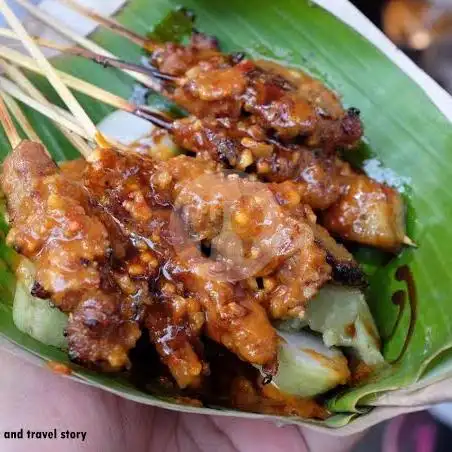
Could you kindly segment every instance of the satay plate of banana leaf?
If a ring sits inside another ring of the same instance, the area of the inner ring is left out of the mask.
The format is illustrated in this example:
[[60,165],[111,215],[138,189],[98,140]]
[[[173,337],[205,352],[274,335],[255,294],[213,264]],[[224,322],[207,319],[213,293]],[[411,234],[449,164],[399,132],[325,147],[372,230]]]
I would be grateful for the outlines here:
[[[348,346],[367,356],[374,367],[363,379],[333,388],[320,396],[320,402],[331,413],[323,421],[239,411],[213,403],[196,404],[188,393],[175,394],[160,384],[144,368],[141,376],[133,372],[106,374],[86,369],[68,360],[64,336],[55,339],[55,332],[63,331],[66,319],[58,310],[27,302],[27,288],[17,287],[14,272],[18,257],[5,243],[9,226],[5,218],[1,223],[2,237],[0,245],[0,331],[1,335],[45,362],[62,363],[69,367],[74,378],[141,403],[190,412],[276,419],[283,422],[309,423],[332,428],[342,427],[369,413],[382,394],[445,379],[451,375],[452,311],[449,301],[452,237],[447,219],[451,209],[448,185],[452,171],[447,159],[452,145],[452,129],[449,121],[421,88],[374,45],[340,20],[311,1],[283,0],[279,2],[184,0],[131,0],[114,16],[119,22],[135,32],[163,40],[184,40],[193,29],[193,17],[180,7],[194,12],[196,30],[217,37],[223,52],[243,52],[251,58],[272,60],[282,65],[306,71],[340,94],[343,106],[359,108],[364,128],[364,137],[358,147],[344,156],[354,166],[368,170],[369,174],[397,187],[406,205],[406,234],[415,246],[407,246],[397,253],[387,253],[371,247],[355,245],[350,249],[366,273],[367,286],[363,291],[372,316],[362,307],[363,299],[360,293],[330,286],[317,297],[318,308],[311,314],[309,328],[330,337],[329,345],[344,345],[336,336],[351,321],[357,329],[374,319],[381,341],[381,349],[377,351],[365,333]],[[137,92],[137,83],[125,74],[99,66],[75,56],[60,55],[51,59],[57,68],[128,99]],[[30,108],[23,105],[24,112],[55,160],[59,162],[76,158],[79,154],[52,122]],[[89,38],[124,60],[141,63],[145,53],[138,45],[99,27]],[[290,380],[284,387],[315,386],[336,377],[321,365],[310,374],[297,369],[298,361],[287,355],[283,365],[289,369]],[[115,110],[98,101],[76,93],[78,100],[94,122],[99,123]],[[45,78],[27,72],[30,79],[54,104],[63,104]],[[180,109],[152,91],[147,98],[148,105],[166,112],[181,114]],[[307,334],[296,330],[306,325],[286,324],[281,326],[282,335]],[[2,133],[1,158],[5,158],[11,147]],[[33,337],[41,338],[55,345],[46,345]]]

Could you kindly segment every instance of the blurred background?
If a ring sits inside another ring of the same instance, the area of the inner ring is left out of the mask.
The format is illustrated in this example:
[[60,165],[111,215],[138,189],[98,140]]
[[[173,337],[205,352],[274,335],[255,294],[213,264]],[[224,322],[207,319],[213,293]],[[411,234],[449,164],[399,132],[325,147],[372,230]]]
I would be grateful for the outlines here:
[[[452,0],[350,0],[359,9],[389,37],[392,41],[452,95]],[[443,404],[428,411],[401,416],[372,428],[364,437],[352,452],[447,452],[452,450],[452,404]]]
[[421,67],[434,78],[447,90],[452,93],[452,0],[351,0],[368,18],[384,31],[386,35]]

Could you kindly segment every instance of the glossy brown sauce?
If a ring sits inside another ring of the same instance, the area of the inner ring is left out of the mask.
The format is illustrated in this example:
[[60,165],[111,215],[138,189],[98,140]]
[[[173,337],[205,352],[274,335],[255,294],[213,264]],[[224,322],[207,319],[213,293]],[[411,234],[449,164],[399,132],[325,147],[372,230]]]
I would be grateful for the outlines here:
[[392,296],[392,303],[399,308],[396,320],[391,330],[384,338],[385,342],[390,341],[398,331],[407,306],[409,307],[409,323],[404,342],[399,354],[389,362],[392,364],[396,364],[402,359],[408,347],[413,335],[417,317],[417,308],[418,304],[416,287],[413,275],[407,264],[397,269],[395,275],[396,281],[405,282],[408,291],[402,290],[396,291]]
[[393,338],[398,328],[404,312],[406,304],[406,294],[405,290],[398,290],[392,295],[391,300],[394,305],[398,307],[398,312],[396,320],[390,332],[385,336],[385,340],[389,341]]
[[346,335],[352,338],[354,338],[356,334],[356,328],[354,323],[351,323],[345,327],[345,331]]
[[187,388],[182,390],[175,384],[168,371],[161,363],[157,355],[143,335],[136,349],[132,353],[132,364],[131,381],[139,388],[154,395],[179,403],[194,406],[217,407],[219,406],[251,412],[285,416],[291,416],[320,419],[325,419],[330,414],[318,400],[302,398],[281,392],[271,384],[264,384],[264,377],[252,366],[239,359],[232,353],[207,338],[203,340],[205,346],[204,355],[210,366],[210,373],[205,378],[201,387],[195,388]]
[[50,361],[48,362],[47,363],[47,367],[54,373],[55,373],[59,375],[63,375],[68,376],[72,374],[72,369],[68,366],[66,364],[55,361]]
[[333,151],[336,146],[351,147],[359,141],[363,131],[358,111],[354,109],[344,110],[340,103],[337,95],[320,82],[304,74],[289,71],[274,63],[267,63],[246,59],[239,61],[232,55],[224,54],[219,50],[218,43],[202,33],[192,34],[191,42],[185,46],[172,43],[157,45],[153,52],[151,59],[152,64],[165,74],[172,76],[173,84],[164,85],[165,94],[198,118],[217,117],[236,119],[248,114],[253,123],[263,127],[270,133],[275,133],[280,140],[288,141],[299,139],[313,148],[328,148]]

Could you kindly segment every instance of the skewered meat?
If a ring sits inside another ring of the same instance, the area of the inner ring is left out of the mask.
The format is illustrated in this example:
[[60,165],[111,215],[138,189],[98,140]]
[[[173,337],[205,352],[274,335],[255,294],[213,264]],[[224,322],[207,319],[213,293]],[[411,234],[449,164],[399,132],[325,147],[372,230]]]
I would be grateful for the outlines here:
[[180,388],[191,387],[198,387],[201,383],[202,375],[208,373],[208,367],[202,357],[203,347],[199,337],[205,322],[205,315],[201,308],[199,301],[192,297],[185,295],[183,284],[175,284],[161,275],[159,279],[155,284],[155,291],[158,295],[154,303],[148,308],[145,320],[145,324],[148,329],[151,341],[155,346],[163,362],[169,369]]
[[[168,178],[169,169],[175,165],[177,160],[188,159],[183,157],[172,159],[171,164],[165,167],[150,160],[131,155],[125,156],[108,149],[99,149],[92,155],[90,167],[86,174],[86,185],[91,194],[108,213],[112,215],[128,235],[134,235],[156,252],[162,269],[161,273],[175,285],[183,287],[186,296],[199,300],[206,315],[206,329],[210,336],[233,351],[244,360],[257,364],[272,364],[276,357],[276,335],[262,307],[254,303],[252,299],[245,294],[240,294],[234,285],[198,274],[193,269],[194,261],[190,252],[174,254],[172,245],[177,238],[171,235],[170,220],[172,195],[180,189],[181,180],[172,177]],[[191,173],[177,170],[173,173],[189,177]],[[189,337],[196,335],[190,331],[185,335]],[[185,324],[190,327],[190,321]],[[166,341],[163,336],[160,341]]]
[[[134,241],[136,247],[145,255],[150,255],[149,263],[135,266],[129,270],[137,277],[146,278],[146,269],[149,264],[158,268],[157,274],[151,279],[152,291],[157,294],[152,305],[147,309],[144,321],[149,330],[150,337],[161,356],[163,361],[169,368],[180,387],[193,386],[199,384],[202,372],[207,369],[198,353],[202,349],[199,339],[199,334],[204,322],[204,316],[198,304],[186,295],[183,285],[175,284],[168,272],[166,267],[169,250],[157,243],[150,245],[152,241],[160,240],[160,234],[165,234],[172,211],[164,207],[169,204],[165,196],[160,197],[156,196],[156,209],[152,210],[140,190],[145,179],[148,190],[150,186],[146,168],[135,165],[125,166],[130,162],[117,157],[115,152],[102,151],[103,160],[93,162],[86,168],[85,179],[86,185],[93,199],[97,201],[106,214],[114,219],[124,233]],[[163,182],[164,174],[153,173],[156,184]],[[150,235],[141,234],[139,226],[145,224]],[[150,169],[154,165],[149,161]]]
[[[267,143],[260,143],[253,138],[245,137],[238,142],[241,130],[235,131],[228,138],[223,132],[212,135],[210,130],[196,137],[186,124],[177,132],[180,141],[200,152],[215,154],[217,159],[249,172],[255,171],[264,179],[281,181],[289,172],[299,173],[299,196],[316,208],[325,209],[336,201],[340,187],[336,177],[343,163],[331,157],[337,147],[352,147],[362,135],[362,127],[357,109],[342,110],[337,96],[311,77],[291,71],[267,62],[258,63],[247,60],[237,63],[232,56],[223,55],[210,44],[198,46],[199,35],[188,47],[169,44],[154,46],[156,62],[163,65],[168,52],[174,55],[175,73],[197,61],[197,57],[205,54],[207,60],[200,60],[198,65],[190,68],[182,78],[149,69],[152,75],[174,84],[166,89],[166,94],[201,117],[218,116],[224,126],[231,118],[235,121],[246,118],[245,125],[254,131],[264,130]],[[97,55],[74,48],[72,53],[117,67],[124,67],[141,72],[146,70],[140,66]],[[293,145],[301,141],[307,148],[322,149],[326,157],[320,159]],[[362,236],[356,239],[349,233],[346,238],[375,246],[380,242]],[[204,127],[200,122],[192,118],[193,125],[187,125],[197,133]],[[138,107],[134,112],[139,115],[150,119],[152,115]],[[275,134],[280,141],[288,141],[284,147],[273,143]],[[210,150],[199,150],[203,142],[209,143]],[[197,99],[201,101],[203,111],[196,111]],[[395,250],[396,246],[389,247],[383,243],[382,248]],[[153,122],[160,122],[154,114]],[[275,145],[279,147],[275,152],[271,147]],[[329,184],[321,180],[329,178]],[[340,227],[334,231],[340,235]],[[355,229],[355,236],[360,233]]]
[[193,117],[173,121],[171,130],[176,143],[202,156],[206,154],[213,159],[238,170],[254,170],[261,180],[279,183],[291,180],[300,198],[300,202],[308,204],[315,208],[323,209],[329,207],[340,195],[340,175],[342,167],[337,158],[321,152],[316,153],[306,148],[294,145],[288,146],[282,146],[277,143],[270,143],[265,140],[265,133],[261,127],[250,125],[246,120],[235,123],[227,119],[218,119],[210,118],[199,120]]
[[[177,144],[195,152],[200,158],[211,158],[226,166],[256,174],[261,180],[271,182],[268,186],[275,194],[280,204],[294,206],[298,204],[306,204],[317,210],[329,209],[337,215],[343,205],[344,195],[358,185],[357,190],[362,191],[362,186],[366,186],[366,202],[362,196],[360,205],[353,209],[347,208],[347,220],[340,219],[356,226],[351,233],[346,226],[341,227],[331,221],[332,213],[326,213],[325,226],[341,238],[389,250],[396,250],[402,245],[404,238],[404,226],[403,203],[399,194],[394,190],[353,171],[348,164],[335,155],[320,151],[314,151],[298,145],[284,145],[266,140],[262,128],[245,121],[232,122],[228,119],[208,118],[201,120],[191,117],[171,122],[155,113],[149,113],[146,117],[159,125],[161,124],[169,130]],[[370,207],[374,213],[380,211],[380,219],[377,234],[384,240],[376,240],[371,237],[370,224],[364,228],[362,212]],[[391,204],[395,215],[387,218],[388,204]],[[388,246],[388,240],[393,241]]]
[[114,283],[104,276],[104,269],[108,264],[111,248],[108,231],[92,210],[85,192],[76,184],[72,183],[61,174],[42,146],[25,140],[7,157],[3,165],[2,188],[7,198],[12,227],[7,238],[7,243],[34,262],[37,267],[34,295],[46,297],[50,296],[54,304],[70,316],[67,330],[70,356],[76,360],[108,370],[118,370],[129,365],[128,352],[135,344],[140,335],[140,329],[134,319],[124,315],[123,304],[127,302],[115,288]]
[[[200,184],[201,192],[196,192],[201,177],[213,177],[220,181],[222,187],[228,188],[226,176],[214,171],[214,163],[183,156],[177,157],[168,162],[155,162],[138,156],[120,155],[111,150],[97,149],[85,179],[91,194],[122,226],[128,235],[134,234],[156,251],[164,271],[175,285],[182,284],[184,290],[200,301],[206,314],[206,328],[210,336],[235,352],[243,359],[254,363],[265,364],[273,359],[274,333],[262,308],[237,284],[232,283],[235,274],[228,272],[227,259],[206,263],[195,244],[204,239],[210,239],[222,233],[226,197],[211,184]],[[279,296],[278,309],[269,310],[277,316],[299,315],[305,303],[329,277],[331,271],[324,251],[316,245],[309,225],[283,214],[275,202],[270,214],[279,217],[272,222],[260,220],[259,195],[251,196],[231,205],[232,231],[246,246],[248,240],[270,233],[257,249],[250,246],[249,250],[257,253],[254,262],[265,256],[266,247],[270,246],[270,259],[250,276],[274,276],[281,281],[279,288],[287,287],[291,278],[297,277],[297,291]],[[230,258],[228,245],[235,242],[226,239],[224,248],[220,240],[212,242],[223,258]],[[179,213],[187,230],[175,230],[171,223],[173,210]],[[190,234],[192,241],[181,245],[184,233]],[[280,266],[290,258],[299,265],[289,264]],[[276,293],[269,295],[269,300],[276,299]],[[274,232],[267,224],[277,228]]]
[[269,133],[275,133],[283,142],[300,136],[308,146],[325,148],[333,150],[337,147],[351,147],[358,142],[362,134],[362,127],[357,109],[345,110],[341,107],[336,95],[319,82],[304,74],[298,77],[292,76],[287,77],[287,70],[275,64],[271,66],[263,62],[248,60],[237,62],[234,56],[221,54],[215,41],[196,32],[188,46],[171,43],[154,46],[151,62],[162,74],[170,76],[163,85],[163,92],[178,104],[199,118],[210,116],[225,117],[236,119],[247,113],[253,122],[261,126]]
[[347,182],[344,186],[342,195],[339,200],[323,213],[322,218],[324,226],[333,233],[348,240],[394,252],[398,250],[403,242],[405,233],[404,207],[403,202],[398,192],[391,188],[376,182],[366,176],[354,174],[348,177]]

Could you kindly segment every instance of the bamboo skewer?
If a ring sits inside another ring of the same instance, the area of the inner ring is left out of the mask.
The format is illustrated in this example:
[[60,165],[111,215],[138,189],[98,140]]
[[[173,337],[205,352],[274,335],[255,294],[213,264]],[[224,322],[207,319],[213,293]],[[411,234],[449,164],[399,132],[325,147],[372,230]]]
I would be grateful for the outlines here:
[[130,62],[113,57],[106,56],[89,50],[78,47],[69,47],[62,45],[40,38],[36,38],[35,40],[38,45],[60,51],[63,53],[69,54],[87,59],[104,66],[117,68],[122,70],[125,72],[131,72],[146,75],[160,80],[174,82],[181,80],[177,77],[167,74],[161,72],[151,66],[149,67],[139,64]]
[[[17,67],[0,60],[0,66],[4,69],[6,74],[20,86],[23,91],[37,101],[52,108],[52,105],[45,97],[27,78]],[[63,127],[64,126],[57,125],[57,126],[63,134],[76,149],[83,155],[88,154],[91,150],[90,146],[78,135]]]
[[[171,122],[162,115],[153,111],[146,106],[137,106],[128,102],[123,98],[76,77],[59,70],[55,71],[67,86],[118,109],[126,111],[142,118],[148,120],[159,127],[169,129]],[[1,56],[25,68],[37,73],[42,74],[43,72],[35,63],[33,59],[22,55],[21,53],[0,45],[0,56]],[[36,96],[20,83],[25,76],[20,73],[10,74],[11,78],[17,81],[26,92],[37,100]],[[14,32],[0,28],[0,35],[5,35],[14,39],[18,39]]]
[[[107,147],[113,144],[120,150],[124,150],[124,146],[115,140],[110,143],[101,135],[89,117],[68,88],[61,80],[55,70],[14,14],[4,0],[0,0],[0,11],[16,33],[23,44],[29,51],[43,71],[46,77],[76,118],[76,125],[70,122],[69,130],[75,131],[74,126],[79,127],[78,120],[82,125],[81,129],[85,132],[79,135],[84,136],[89,140],[93,141],[102,147]],[[34,104],[42,109],[43,113],[55,116],[55,110],[49,111],[49,108],[37,103],[34,99],[28,97],[22,91],[17,92],[17,88],[13,83],[14,89],[8,80],[2,78],[1,85],[9,87],[11,91],[22,98],[27,97],[30,105]],[[66,114],[65,110],[60,109]]]
[[[15,0],[34,17],[47,25],[63,36],[75,42],[84,48],[110,58],[116,58],[116,56],[99,45],[88,39],[82,36],[60,21],[32,4],[26,0]],[[160,87],[157,82],[142,74],[140,74],[130,71],[124,71],[129,75],[142,84],[156,91],[160,91]]]
[[21,109],[19,105],[15,100],[15,99],[5,92],[1,94],[6,105],[28,138],[33,141],[41,143],[40,138],[34,130],[29,121]]
[[[117,68],[127,72],[147,75],[154,78],[166,81],[175,81],[180,80],[176,77],[162,73],[155,68],[133,63],[113,57],[108,56],[79,47],[70,47],[41,38],[33,38],[34,42],[40,46],[59,51],[63,53],[81,57],[102,65]],[[20,37],[10,29],[4,28],[0,28],[0,36],[16,40],[20,40]],[[12,52],[21,55],[19,52],[6,48]]]
[[[119,109],[127,108],[126,106],[127,102],[121,97],[99,87],[60,70],[56,70],[57,74],[66,85],[82,93],[98,99],[107,104]],[[0,45],[0,56],[19,66],[39,74],[43,74],[42,70],[35,62],[32,58],[25,56],[19,52],[4,46]],[[0,29],[0,35],[2,35],[2,29]],[[14,39],[18,39],[15,35]]]
[[403,244],[409,247],[417,248],[418,246],[416,242],[415,242],[409,237],[405,235],[403,239]]
[[88,18],[104,26],[113,32],[128,39],[141,47],[148,48],[150,41],[139,34],[123,26],[115,20],[108,17],[104,16],[89,8],[84,6],[73,0],[60,0],[60,2],[68,6],[75,11]]
[[78,124],[76,119],[65,110],[57,106],[49,107],[44,105],[27,95],[22,91],[12,82],[4,77],[0,76],[0,90],[5,92],[25,104],[36,110],[45,116],[52,120],[60,123],[65,128],[88,140],[93,138]]
[[12,148],[14,149],[23,141],[19,134],[9,113],[6,105],[4,101],[3,93],[1,93],[0,100],[0,121],[4,129]]
[[49,81],[73,114],[80,122],[89,135],[96,133],[96,128],[89,117],[80,105],[68,88],[62,82],[39,48],[30,36],[24,27],[9,7],[5,0],[0,0],[0,10],[8,23],[20,38],[25,47],[36,60],[37,64],[41,67]]

